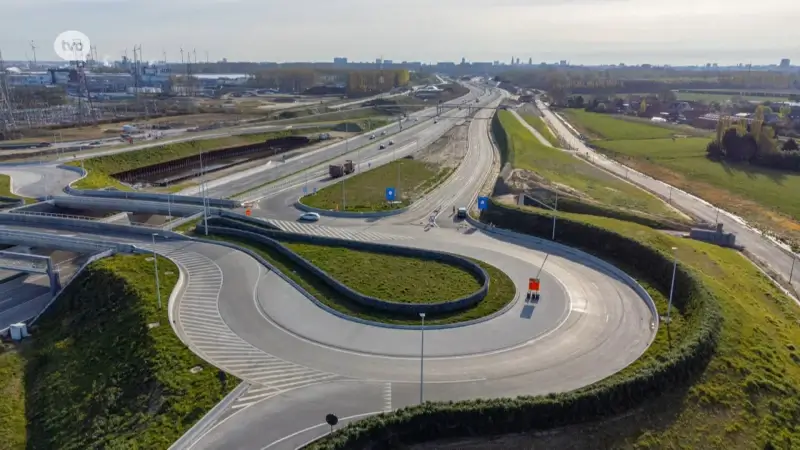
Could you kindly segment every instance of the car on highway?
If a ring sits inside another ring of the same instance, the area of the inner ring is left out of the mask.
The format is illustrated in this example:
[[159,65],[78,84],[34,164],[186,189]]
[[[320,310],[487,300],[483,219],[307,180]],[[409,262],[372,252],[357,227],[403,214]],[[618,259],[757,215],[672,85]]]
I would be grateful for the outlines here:
[[460,207],[457,209],[456,218],[459,219],[465,219],[467,216],[467,208],[465,207]]
[[381,135],[386,135],[387,134],[387,130],[386,132],[385,130],[381,132]]
[[389,146],[394,145],[394,143],[391,139],[388,143]]
[[303,214],[298,218],[299,221],[303,221],[314,222],[319,221],[321,216],[317,213],[313,212],[307,212]]
[[373,140],[377,137],[373,134],[371,135],[370,135],[369,139],[372,140]]
[[384,149],[386,148],[386,145],[384,144],[380,144],[379,149],[383,150]]

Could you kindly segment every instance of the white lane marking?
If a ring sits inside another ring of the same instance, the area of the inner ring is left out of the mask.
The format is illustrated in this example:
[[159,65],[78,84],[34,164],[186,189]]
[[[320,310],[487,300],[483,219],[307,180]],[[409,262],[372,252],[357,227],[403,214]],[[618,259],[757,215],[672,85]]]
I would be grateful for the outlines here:
[[388,412],[392,411],[392,390],[391,383],[385,383],[384,390],[384,412]]
[[[329,427],[328,423],[320,423],[322,424],[315,425],[296,432],[286,436],[273,442],[266,446],[261,448],[260,450],[266,450],[279,444],[309,431],[322,427]],[[339,422],[349,420],[358,419],[374,415],[381,414],[382,410],[378,412],[373,412],[355,415],[342,418],[339,418]],[[307,444],[305,444],[297,448],[301,448]]]

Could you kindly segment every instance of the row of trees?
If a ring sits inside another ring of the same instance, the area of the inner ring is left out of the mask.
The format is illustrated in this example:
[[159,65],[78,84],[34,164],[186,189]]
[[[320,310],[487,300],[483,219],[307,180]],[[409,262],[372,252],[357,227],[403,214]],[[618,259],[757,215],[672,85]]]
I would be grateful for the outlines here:
[[774,128],[764,125],[765,107],[759,107],[756,111],[754,119],[749,123],[744,119],[735,122],[731,117],[721,117],[717,125],[715,139],[707,145],[707,155],[711,160],[739,163],[747,163],[780,170],[800,171],[800,152],[797,144],[792,138],[780,145],[776,137]]

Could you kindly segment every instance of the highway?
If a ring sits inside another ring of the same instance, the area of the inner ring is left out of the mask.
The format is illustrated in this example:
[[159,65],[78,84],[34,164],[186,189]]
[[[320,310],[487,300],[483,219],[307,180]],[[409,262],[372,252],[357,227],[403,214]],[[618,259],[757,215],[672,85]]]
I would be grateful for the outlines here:
[[[465,158],[451,178],[402,214],[383,219],[326,218],[317,224],[299,224],[293,202],[306,190],[339,181],[326,179],[327,161],[360,144],[365,146],[354,156],[363,171],[424,148],[464,119],[465,110],[451,110],[436,123],[427,120],[394,135],[395,145],[384,150],[377,149],[379,141],[359,140],[293,159],[250,177],[209,189],[209,195],[230,195],[280,177],[280,181],[249,192],[246,199],[255,203],[253,213],[287,231],[446,251],[486,261],[509,275],[518,291],[506,310],[491,319],[464,327],[425,330],[424,400],[454,400],[561,392],[594,383],[624,368],[642,354],[655,336],[654,318],[644,299],[632,288],[629,280],[606,267],[530,237],[483,232],[452,220],[451,207],[472,204],[497,154],[487,135],[492,110],[480,110],[469,124]],[[322,424],[326,413],[335,413],[344,421],[419,403],[421,331],[365,325],[327,313],[278,275],[269,271],[247,254],[213,243],[160,240],[154,250],[177,262],[187,283],[179,288],[172,307],[177,335],[199,356],[250,384],[247,390],[190,447],[194,449],[293,449],[328,432]],[[526,282],[541,270],[542,298],[536,305],[525,302]],[[481,105],[496,105],[503,97],[497,90],[473,89],[470,99],[479,98]],[[127,236],[114,238],[151,249],[149,241]],[[92,237],[86,233],[43,229],[45,233]],[[426,218],[438,210],[435,227],[425,227]]]
[[[743,219],[728,211],[723,211],[701,199],[627,167],[600,154],[588,147],[565,126],[538,98],[537,105],[554,131],[564,138],[575,151],[586,155],[593,164],[627,179],[636,184],[671,201],[676,206],[709,223],[723,223],[725,231],[735,233],[737,244],[744,246],[746,251],[779,275],[788,281],[794,257],[786,246],[771,239],[749,226]],[[800,268],[800,264],[794,269],[793,286],[796,297],[800,291]]]

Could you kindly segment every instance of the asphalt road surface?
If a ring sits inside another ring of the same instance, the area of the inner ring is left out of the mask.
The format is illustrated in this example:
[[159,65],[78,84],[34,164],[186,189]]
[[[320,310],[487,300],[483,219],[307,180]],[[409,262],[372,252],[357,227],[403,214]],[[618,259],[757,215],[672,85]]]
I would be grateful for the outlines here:
[[[194,445],[193,449],[292,449],[326,433],[324,414],[335,413],[345,421],[418,403],[422,394],[425,400],[448,400],[550,393],[574,389],[609,376],[637,359],[654,338],[653,318],[643,299],[623,281],[566,253],[554,252],[547,256],[538,241],[525,237],[503,237],[473,229],[440,214],[438,227],[420,227],[419,220],[434,211],[472,203],[496,155],[488,140],[488,120],[472,120],[466,159],[452,177],[408,212],[385,220],[332,219],[315,225],[298,224],[293,204],[310,178],[321,187],[332,181],[291,172],[306,169],[314,175],[326,169],[325,152],[284,169],[285,180],[257,190],[250,199],[259,203],[254,213],[287,230],[443,250],[487,261],[509,274],[518,293],[506,311],[487,321],[464,328],[425,330],[424,384],[420,385],[421,330],[392,329],[358,324],[326,313],[277,275],[268,271],[247,254],[217,245],[192,242],[160,241],[155,250],[176,262],[187,277],[172,306],[178,335],[198,356],[248,382],[250,386]],[[464,111],[452,110],[436,124],[429,121],[394,135],[395,148],[380,151],[375,142],[363,148],[357,160],[368,167],[383,164],[434,140],[463,119]],[[538,303],[526,303],[527,279],[542,269],[543,295]],[[497,104],[497,91],[474,90],[484,104]],[[216,196],[264,181],[263,176],[238,186],[221,187]],[[120,236],[119,240],[150,248],[149,241]],[[45,230],[50,233],[87,236],[83,233]],[[479,118],[492,113],[479,112]]]
[[[735,233],[737,244],[744,246],[746,250],[779,275],[788,281],[794,257],[788,249],[748,226],[744,220],[727,211],[721,211],[716,207],[699,198],[674,188],[667,184],[637,172],[592,150],[573,134],[542,102],[537,100],[537,105],[556,132],[568,141],[575,151],[587,155],[592,163],[629,180],[663,197],[671,200],[672,204],[710,223],[722,222],[725,231]],[[798,264],[793,279],[793,286],[796,293],[800,291],[800,264]]]

